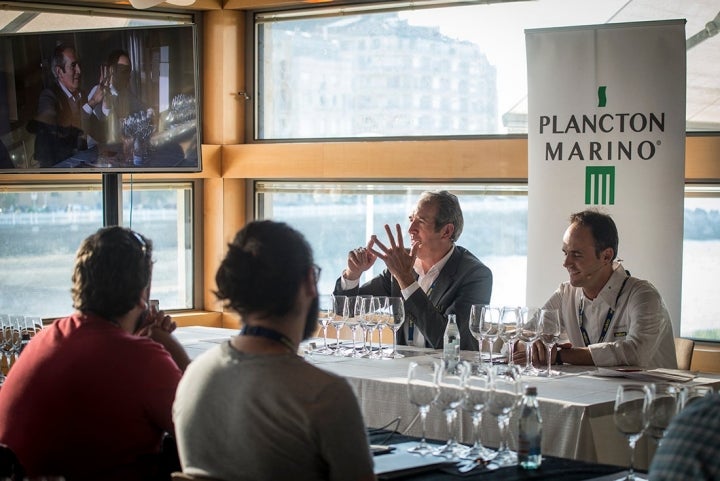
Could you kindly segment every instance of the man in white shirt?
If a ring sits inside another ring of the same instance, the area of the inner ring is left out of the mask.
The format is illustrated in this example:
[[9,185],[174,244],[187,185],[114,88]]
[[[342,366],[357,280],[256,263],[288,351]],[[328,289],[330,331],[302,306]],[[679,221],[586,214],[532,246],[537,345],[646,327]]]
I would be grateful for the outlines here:
[[[562,283],[543,307],[558,309],[561,321],[560,351],[553,350],[553,362],[583,365],[610,366],[628,365],[649,368],[677,368],[671,320],[666,307],[657,289],[649,282],[631,276],[616,259],[618,247],[618,235],[616,225],[610,216],[593,209],[570,215],[570,224],[563,236],[564,265],[569,275],[569,281]],[[535,354],[542,365],[546,362],[545,349],[536,345]],[[517,352],[516,361],[524,361],[524,352]]]
[[[441,348],[448,314],[456,314],[460,330],[461,350],[478,350],[477,342],[470,333],[468,323],[471,304],[489,304],[492,288],[492,274],[489,268],[466,249],[455,244],[462,231],[464,222],[461,208],[455,195],[446,191],[423,192],[409,220],[410,250],[405,247],[401,227],[397,223],[395,236],[389,225],[385,225],[388,241],[387,245],[373,235],[366,246],[349,251],[347,266],[342,275],[336,282],[335,293],[350,296],[368,294],[378,296],[401,296],[405,301],[406,325],[398,333],[398,343]],[[359,282],[361,275],[373,265],[378,257],[385,262],[386,268],[381,274],[361,286]]]

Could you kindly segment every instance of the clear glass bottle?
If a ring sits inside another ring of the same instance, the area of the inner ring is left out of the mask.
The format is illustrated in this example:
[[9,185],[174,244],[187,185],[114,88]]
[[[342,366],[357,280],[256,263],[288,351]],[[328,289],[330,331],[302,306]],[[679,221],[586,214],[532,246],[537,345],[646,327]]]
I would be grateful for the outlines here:
[[455,314],[448,314],[448,320],[444,334],[443,355],[443,360],[446,365],[446,369],[450,370],[454,370],[460,359],[460,334]]
[[520,409],[519,425],[518,456],[518,464],[524,469],[532,470],[540,468],[542,461],[541,447],[542,431],[542,421],[538,405],[536,387],[528,386],[523,397]]

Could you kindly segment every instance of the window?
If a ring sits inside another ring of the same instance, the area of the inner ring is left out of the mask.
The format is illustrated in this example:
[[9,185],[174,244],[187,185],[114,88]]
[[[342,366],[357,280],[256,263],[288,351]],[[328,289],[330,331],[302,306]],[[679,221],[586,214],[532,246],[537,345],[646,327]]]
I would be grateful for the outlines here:
[[716,186],[686,186],[684,222],[682,300],[681,325],[681,336],[699,339],[720,341],[720,322],[717,305],[714,301],[718,294],[717,281],[720,277],[720,203],[720,188]]
[[[446,189],[458,195],[464,213],[465,227],[458,243],[471,251],[492,270],[494,279],[491,303],[502,305],[521,305],[525,303],[527,257],[527,189],[525,185],[471,184],[432,185],[410,184],[313,183],[267,182],[256,182],[256,217],[287,222],[305,235],[313,248],[317,264],[324,269],[319,288],[322,294],[332,293],[336,279],[344,269],[348,250],[365,244],[373,232],[385,239],[384,224],[400,223],[404,233],[407,228],[407,217],[414,207],[420,193],[425,190]],[[688,186],[686,190],[681,321],[681,336],[704,340],[720,340],[720,323],[717,319],[717,305],[712,301],[717,295],[716,279],[720,278],[720,189],[712,186]],[[380,261],[362,278],[363,282],[380,272],[384,265]],[[548,286],[548,297],[556,287]]]
[[[82,240],[103,225],[101,184],[83,184],[3,186],[0,199],[0,313],[40,316],[45,318],[62,316],[72,313],[70,286],[75,253]],[[192,288],[193,271],[192,188],[191,183],[155,184],[125,184],[123,194],[124,224],[153,240],[155,261],[151,297],[159,299],[163,309],[183,309],[193,307]]]
[[[717,14],[717,6],[710,1],[701,6],[691,2],[601,2],[594,0],[541,0],[530,2],[507,2],[460,6],[423,8],[422,2],[397,1],[393,5],[365,4],[256,14],[256,124],[253,138],[260,140],[314,138],[462,136],[527,133],[527,74],[524,30],[531,28],[630,22],[685,18],[688,41],[687,68],[687,131],[720,131],[720,112],[712,106],[720,94],[720,83],[712,70],[718,63],[720,36],[707,38],[699,34]],[[387,107],[387,97],[417,99],[403,109],[407,119],[398,123],[395,112]],[[341,99],[335,104],[312,102],[321,94]],[[335,81],[329,80],[339,72],[344,74]],[[307,121],[322,118],[325,122]]]
[[[366,244],[371,234],[376,234],[382,239],[386,238],[384,226],[387,222],[393,228],[398,222],[406,235],[408,216],[414,208],[420,193],[426,190],[443,189],[450,190],[458,196],[463,211],[465,226],[458,243],[472,252],[494,272],[492,302],[498,304],[521,305],[525,300],[525,286],[527,231],[527,186],[484,184],[423,185],[419,184],[303,183],[256,182],[255,193],[258,219],[270,219],[286,222],[304,234],[313,248],[316,263],[321,266],[320,293],[331,294],[337,279],[346,265],[347,253],[350,249]],[[381,261],[365,274],[364,281],[379,273],[384,266]]]

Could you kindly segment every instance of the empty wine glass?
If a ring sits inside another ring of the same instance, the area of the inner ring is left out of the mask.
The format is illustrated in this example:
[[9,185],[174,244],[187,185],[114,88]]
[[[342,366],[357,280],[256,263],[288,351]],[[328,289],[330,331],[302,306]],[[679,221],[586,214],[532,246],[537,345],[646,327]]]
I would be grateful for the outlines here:
[[349,317],[349,301],[347,296],[341,295],[333,296],[333,311],[330,323],[336,331],[336,342],[334,355],[339,356],[343,356],[343,350],[341,349],[340,336],[340,332],[346,321]]
[[511,413],[518,402],[520,391],[520,376],[518,366],[502,364],[498,364],[490,367],[489,371],[490,391],[486,406],[487,412],[497,419],[498,426],[500,433],[500,440],[497,454],[493,459],[493,463],[500,467],[508,466],[517,464],[517,454],[510,450],[508,443],[509,433],[509,422]]
[[348,310],[351,315],[346,319],[345,324],[351,331],[352,345],[351,349],[347,354],[352,357],[362,357],[366,355],[364,337],[362,346],[359,350],[357,347],[356,337],[358,329],[363,330],[368,320],[369,315],[368,312],[371,296],[358,296],[349,298],[349,306]]
[[466,369],[464,383],[464,395],[462,405],[462,409],[469,413],[472,419],[473,431],[473,445],[468,449],[462,453],[461,457],[465,459],[478,460],[476,459],[488,460],[494,457],[495,452],[485,447],[482,442],[481,437],[481,431],[482,415],[489,397],[490,389],[490,380],[488,370],[489,365],[481,363],[474,365],[466,364]]
[[652,395],[651,390],[648,386],[637,384],[623,384],[618,387],[614,408],[614,422],[617,429],[627,438],[630,449],[630,464],[626,480],[634,480],[634,461],[635,447],[637,442],[642,435],[648,424],[648,418],[647,414]]
[[501,308],[492,306],[483,305],[481,309],[481,325],[480,329],[482,333],[483,338],[487,340],[489,345],[489,350],[488,363],[492,364],[493,346],[499,335],[501,327],[500,320]]
[[540,333],[538,328],[540,309],[536,307],[522,307],[520,310],[520,339],[525,343],[526,357],[526,363],[524,369],[520,372],[524,375],[537,376],[540,371],[533,366],[532,359],[532,347],[534,343],[539,337]]
[[386,355],[386,358],[395,359],[405,357],[396,350],[397,342],[397,333],[404,322],[405,316],[404,301],[402,297],[388,297],[388,314],[386,323],[393,333],[393,338],[392,351]]
[[544,373],[540,374],[549,377],[560,373],[551,369],[552,363],[551,355],[553,346],[559,341],[560,329],[559,314],[557,309],[541,309],[540,314],[540,320],[539,327],[540,335],[539,337],[542,341],[546,349],[547,369]]
[[473,304],[471,307],[469,317],[469,329],[472,335],[478,342],[478,354],[477,365],[483,365],[482,352],[484,337],[484,333],[482,330],[482,312],[483,304]]
[[[383,329],[387,324],[386,318],[388,310],[388,296],[377,296],[373,299],[372,308],[374,319],[373,327],[378,333],[378,349],[377,354],[372,357],[382,358],[382,333]],[[372,340],[372,329],[370,332]]]
[[520,315],[518,307],[503,306],[501,310],[500,319],[501,328],[499,336],[503,343],[508,355],[508,364],[513,364],[514,345],[518,335],[519,335],[518,326]]
[[410,403],[417,407],[420,415],[422,435],[419,443],[409,448],[408,452],[424,455],[431,453],[431,447],[426,441],[426,419],[431,405],[437,396],[438,388],[436,382],[436,373],[439,366],[438,362],[416,362],[414,361],[409,363],[408,372],[408,396]]
[[333,295],[327,296],[324,295],[319,297],[319,304],[318,321],[322,329],[323,335],[323,347],[314,351],[317,353],[327,353],[331,351],[327,339],[327,330],[333,315]]
[[456,422],[458,415],[458,409],[464,398],[464,380],[466,365],[464,362],[450,367],[444,360],[436,372],[437,396],[435,400],[435,404],[445,415],[448,432],[448,439],[445,445],[433,451],[433,455],[455,459],[463,448],[457,441],[457,429]]
[[694,385],[692,386],[683,386],[680,393],[680,401],[679,410],[683,410],[693,402],[705,396],[714,392],[713,387],[706,385]]
[[648,424],[647,433],[659,444],[671,420],[678,411],[678,388],[672,384],[666,383],[656,383],[651,391],[651,401],[648,410]]
[[[360,328],[362,333],[362,345],[359,352],[354,351],[357,357],[363,357],[372,353],[372,343],[370,338],[370,345],[368,348],[368,334],[372,329],[373,320],[371,311],[372,307],[371,305],[373,297],[370,295],[360,295],[352,298],[351,306],[350,310],[353,315],[356,325],[355,329]],[[353,343],[355,343],[355,331],[353,331]]]

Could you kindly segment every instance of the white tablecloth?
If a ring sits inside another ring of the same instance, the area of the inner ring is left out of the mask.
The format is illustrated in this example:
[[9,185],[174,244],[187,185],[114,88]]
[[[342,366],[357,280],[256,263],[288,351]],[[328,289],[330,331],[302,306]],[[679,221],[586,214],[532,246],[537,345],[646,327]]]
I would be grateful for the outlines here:
[[[583,366],[556,366],[564,375],[555,378],[523,377],[523,384],[536,386],[543,423],[542,449],[544,454],[601,463],[627,465],[629,461],[629,450],[626,439],[616,430],[613,420],[613,407],[618,384],[637,381],[627,379],[600,377],[593,375],[594,368]],[[408,400],[406,384],[408,365],[412,360],[440,358],[440,351],[401,346],[410,356],[395,360],[336,357],[309,352],[306,343],[301,348],[306,360],[321,368],[345,377],[355,390],[367,426],[375,428],[390,425],[399,417],[398,431],[420,437],[421,428],[416,409]],[[178,329],[175,333],[192,358],[212,347],[227,340],[238,330],[193,326]],[[427,422],[427,437],[435,439],[447,439],[447,430],[444,417],[438,409],[431,409]],[[494,448],[498,445],[499,433],[495,419],[486,414],[483,418],[482,438],[485,444]],[[645,435],[638,444],[636,454],[636,468],[647,468],[655,448]],[[472,425],[468,414],[463,413],[460,439],[469,443],[472,438]],[[720,386],[720,376],[712,374],[701,374],[689,383]],[[511,448],[516,450],[517,424],[515,417],[511,418]],[[469,359],[478,354],[467,352],[462,355]],[[317,346],[322,345],[322,340],[313,340]]]

